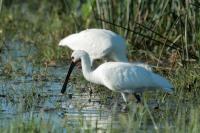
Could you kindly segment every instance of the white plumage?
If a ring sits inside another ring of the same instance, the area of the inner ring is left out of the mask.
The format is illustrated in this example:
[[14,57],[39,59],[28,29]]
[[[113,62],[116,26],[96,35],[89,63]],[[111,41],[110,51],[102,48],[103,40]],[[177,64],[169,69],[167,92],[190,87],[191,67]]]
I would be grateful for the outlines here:
[[[72,64],[81,61],[82,68],[83,74],[86,80],[90,81],[90,82],[106,86],[108,88],[111,90],[116,91],[121,93],[123,97],[125,102],[127,101],[125,95],[125,93],[133,93],[142,92],[146,90],[150,90],[161,89],[166,92],[171,93],[173,92],[172,88],[173,88],[172,84],[166,79],[163,77],[153,72],[147,68],[141,67],[137,64],[122,62],[107,62],[102,64],[94,70],[91,69],[91,63],[90,58],[87,52],[80,50],[76,51],[74,51],[71,56],[72,58]],[[68,71],[68,75],[70,75],[72,69]],[[65,82],[67,85],[68,79],[68,78],[67,77]]]
[[73,50],[82,50],[86,51],[90,56],[92,64],[93,62],[93,60],[97,59],[106,58],[109,60],[126,62],[128,61],[127,56],[126,43],[124,39],[119,35],[111,31],[103,29],[88,29],[78,33],[72,34],[66,37],[59,42],[59,46],[66,46]]

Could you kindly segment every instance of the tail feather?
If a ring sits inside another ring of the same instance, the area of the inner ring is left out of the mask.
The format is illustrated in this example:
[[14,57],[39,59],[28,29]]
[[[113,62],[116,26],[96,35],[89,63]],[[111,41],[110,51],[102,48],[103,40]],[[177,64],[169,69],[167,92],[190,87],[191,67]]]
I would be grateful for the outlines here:
[[174,88],[172,84],[165,78],[157,74],[153,74],[152,73],[153,79],[158,86],[162,88],[165,92],[172,94],[174,90],[173,88]]
[[147,70],[148,71],[152,71],[151,65],[150,67],[148,64],[141,63],[140,62],[136,63],[133,64],[139,67],[141,67]]

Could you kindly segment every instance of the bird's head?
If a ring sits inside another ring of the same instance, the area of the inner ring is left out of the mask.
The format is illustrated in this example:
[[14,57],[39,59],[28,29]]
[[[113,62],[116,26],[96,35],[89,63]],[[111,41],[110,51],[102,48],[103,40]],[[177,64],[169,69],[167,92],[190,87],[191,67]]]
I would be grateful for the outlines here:
[[61,40],[58,45],[60,46],[64,46],[64,44],[62,40]]
[[90,57],[89,56],[85,51],[81,50],[76,50],[78,51],[74,51],[71,56],[71,61],[72,59],[71,64],[68,71],[65,81],[62,88],[61,93],[63,93],[67,90],[66,89],[71,72],[72,74],[73,69],[78,62],[80,62],[82,57],[86,56]]
[[71,56],[72,63],[73,61],[75,64],[81,61],[81,58],[84,56],[88,56],[88,55],[85,51],[81,50],[77,50],[73,52]]

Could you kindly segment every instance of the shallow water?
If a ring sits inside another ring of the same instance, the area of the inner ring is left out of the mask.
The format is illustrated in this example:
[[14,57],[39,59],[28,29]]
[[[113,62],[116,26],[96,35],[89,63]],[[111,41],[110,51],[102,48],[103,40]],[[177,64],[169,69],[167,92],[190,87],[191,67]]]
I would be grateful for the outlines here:
[[[37,49],[31,44],[26,44],[19,42],[7,42],[1,54],[1,62],[0,69],[1,67],[0,90],[0,112],[1,126],[7,125],[10,121],[14,119],[18,116],[28,117],[32,114],[37,117],[38,114],[42,114],[46,119],[51,119],[55,124],[60,125],[59,123],[66,124],[73,127],[81,123],[77,120],[81,118],[85,121],[84,127],[87,128],[87,121],[90,121],[91,125],[89,125],[99,129],[106,128],[111,122],[111,118],[112,116],[111,111],[99,103],[99,98],[96,96],[91,97],[91,100],[89,101],[90,97],[88,92],[84,92],[80,93],[71,85],[68,86],[67,91],[65,95],[61,95],[60,92],[66,72],[67,66],[59,64],[53,67],[42,67],[34,66],[30,59],[34,57]],[[62,121],[65,120],[65,123]]]
[[[66,74],[68,67],[64,64],[58,63],[53,66],[45,67],[45,65],[41,66],[37,66],[32,63],[31,60],[35,56],[37,49],[31,44],[26,44],[19,42],[7,42],[1,54],[0,75],[0,117],[1,121],[0,123],[0,127],[8,126],[11,121],[21,118],[26,120],[30,118],[30,116],[34,116],[34,118],[38,119],[42,118],[47,121],[51,121],[56,128],[62,129],[63,132],[69,128],[76,129],[78,126],[82,129],[93,129],[96,131],[104,132],[111,128],[120,129],[120,115],[129,115],[120,111],[124,104],[124,103],[120,95],[116,98],[110,100],[110,103],[102,104],[100,98],[94,94],[90,96],[88,89],[85,89],[87,81],[74,81],[77,83],[69,83],[65,94],[61,95],[60,93]],[[148,100],[148,104],[149,108],[153,109],[156,105],[158,101],[149,99]],[[154,131],[152,122],[150,121],[146,128],[152,131]],[[135,107],[133,104],[131,112],[137,112],[137,104]],[[154,100],[159,94],[153,93]],[[78,70],[75,70],[74,73],[82,73]],[[76,86],[77,86],[80,85],[77,90]]]

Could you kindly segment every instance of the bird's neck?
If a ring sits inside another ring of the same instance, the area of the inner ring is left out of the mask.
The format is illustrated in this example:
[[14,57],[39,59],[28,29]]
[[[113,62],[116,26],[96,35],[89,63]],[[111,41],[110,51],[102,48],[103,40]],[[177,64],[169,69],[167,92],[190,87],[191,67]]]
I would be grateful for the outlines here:
[[100,84],[101,84],[101,83],[98,77],[100,76],[94,74],[94,70],[92,70],[91,65],[92,67],[91,61],[89,55],[85,55],[85,56],[81,58],[81,63],[83,75],[85,78],[87,80],[93,83]]

